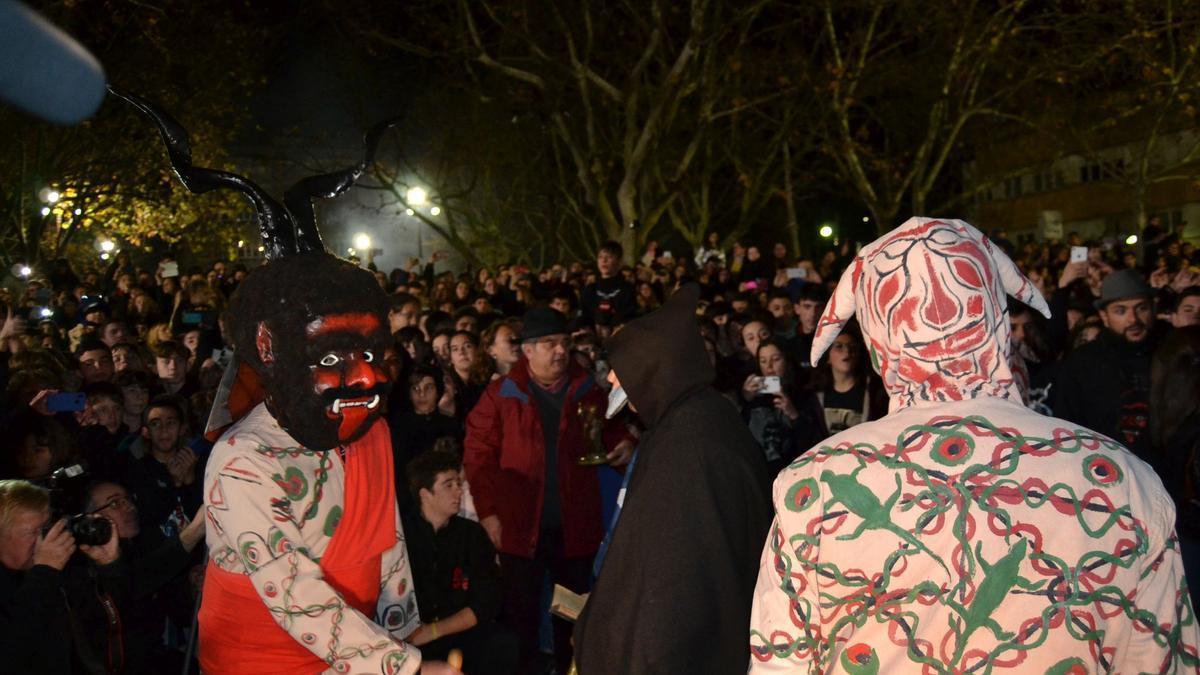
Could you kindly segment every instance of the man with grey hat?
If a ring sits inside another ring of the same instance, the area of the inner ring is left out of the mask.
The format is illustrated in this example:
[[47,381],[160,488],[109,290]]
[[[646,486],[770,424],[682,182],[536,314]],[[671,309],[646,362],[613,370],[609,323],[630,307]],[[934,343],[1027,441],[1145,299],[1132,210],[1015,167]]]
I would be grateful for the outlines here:
[[1054,387],[1055,402],[1053,408],[1056,415],[1104,434],[1121,442],[1142,459],[1149,457],[1149,397],[1151,358],[1154,350],[1151,326],[1153,321],[1153,290],[1136,270],[1128,269],[1114,272],[1105,279],[1095,305],[1106,329],[1093,341],[1080,347],[1065,358]]
[[[581,464],[579,459],[590,454],[596,441],[602,442],[612,465],[626,465],[632,452],[632,440],[619,424],[605,425],[599,438],[608,398],[590,373],[570,359],[571,344],[565,315],[541,306],[526,312],[520,337],[522,357],[506,376],[491,382],[468,417],[464,451],[464,466],[480,522],[499,552],[506,614],[519,639],[523,672],[533,672],[538,643],[539,601],[545,576],[579,594],[588,591],[592,561],[603,534],[598,476],[594,467]],[[570,627],[557,619],[555,629],[555,655],[560,674],[566,672],[571,660]]]

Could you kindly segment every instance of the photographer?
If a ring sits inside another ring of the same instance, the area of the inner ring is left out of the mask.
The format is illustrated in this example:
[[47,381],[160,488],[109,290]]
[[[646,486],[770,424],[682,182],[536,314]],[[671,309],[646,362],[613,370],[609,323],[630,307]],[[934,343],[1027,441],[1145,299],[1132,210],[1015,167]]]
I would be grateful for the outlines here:
[[126,657],[126,673],[178,672],[182,664],[182,653],[172,646],[186,641],[186,635],[179,635],[192,623],[197,580],[202,576],[202,550],[197,552],[197,545],[204,541],[205,525],[202,506],[176,536],[165,537],[155,528],[142,528],[138,507],[124,487],[116,483],[101,481],[88,485],[85,511],[107,517],[113,522],[122,555],[130,571],[129,609],[122,616]]
[[[69,526],[69,519],[61,519],[45,530],[50,518],[50,494],[25,480],[0,480],[0,647],[5,655],[7,671],[24,673],[115,672],[122,668],[123,652],[119,610],[128,594],[129,575],[119,555],[118,540],[109,520],[107,541],[90,545],[77,544],[78,527]],[[103,531],[92,524],[90,535],[99,536]],[[85,556],[72,556],[78,549]]]

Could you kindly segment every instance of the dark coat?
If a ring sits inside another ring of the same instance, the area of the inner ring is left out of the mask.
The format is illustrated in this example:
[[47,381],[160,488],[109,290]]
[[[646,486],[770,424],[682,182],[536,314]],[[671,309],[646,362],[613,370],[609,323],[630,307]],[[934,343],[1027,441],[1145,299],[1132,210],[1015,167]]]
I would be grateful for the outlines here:
[[1055,384],[1052,388],[1053,402],[1051,407],[1055,415],[1105,435],[1123,444],[1142,459],[1150,461],[1149,396],[1151,359],[1154,349],[1153,339],[1149,338],[1139,343],[1130,343],[1105,328],[1095,340],[1080,347],[1066,357],[1060,366]]
[[733,405],[710,386],[713,375],[693,316],[699,289],[691,284],[677,293],[661,310],[633,322],[612,340],[610,360],[636,411],[646,425],[622,509],[595,586],[574,631],[576,660],[583,675],[610,673],[744,673],[748,665],[749,620],[760,555],[772,518],[769,483],[763,455]]

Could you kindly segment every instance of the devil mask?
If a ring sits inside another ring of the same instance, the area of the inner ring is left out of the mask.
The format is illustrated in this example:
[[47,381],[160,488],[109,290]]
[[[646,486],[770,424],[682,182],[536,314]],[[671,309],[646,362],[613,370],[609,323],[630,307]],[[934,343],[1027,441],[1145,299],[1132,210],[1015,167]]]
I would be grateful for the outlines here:
[[388,380],[382,358],[389,341],[386,298],[371,273],[326,253],[317,229],[312,198],[331,198],[351,187],[372,160],[378,141],[395,119],[375,125],[364,138],[363,160],[349,169],[304,179],[288,190],[282,204],[244,176],[193,165],[187,132],[174,119],[142,98],[110,88],[113,93],[155,121],[175,171],[187,188],[199,193],[217,189],[234,189],[247,197],[256,209],[268,264],[253,271],[239,286],[230,305],[231,338],[238,358],[258,375],[266,392],[266,405],[281,426],[306,448],[325,450],[350,443],[363,436],[382,411]]
[[386,317],[387,301],[371,273],[322,252],[311,252],[283,258],[251,272],[231,300],[230,314],[234,351],[261,377],[267,394],[267,406],[280,425],[305,447],[324,450],[351,442],[363,435],[381,411],[388,380],[382,357],[389,340]]

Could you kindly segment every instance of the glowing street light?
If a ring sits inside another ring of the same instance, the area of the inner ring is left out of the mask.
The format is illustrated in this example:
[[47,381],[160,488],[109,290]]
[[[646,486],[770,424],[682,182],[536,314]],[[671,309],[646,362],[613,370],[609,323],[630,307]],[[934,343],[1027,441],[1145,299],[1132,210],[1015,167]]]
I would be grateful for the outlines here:
[[441,212],[441,211],[440,207],[434,206],[430,209],[430,214],[433,216],[438,216]]
[[115,248],[115,244],[110,240],[105,240],[100,243],[100,247],[103,252],[108,253],[112,252]]
[[819,230],[819,235],[823,238],[827,238],[831,237],[833,233],[833,228],[827,224],[822,226]]
[[56,203],[61,199],[61,195],[58,191],[54,190],[50,190],[47,194],[47,202],[52,203],[50,204]]
[[864,216],[862,219],[863,224],[864,223],[868,223],[870,221],[870,217],[869,216]]
[[265,251],[265,247],[263,246],[259,246],[257,249],[258,252],[261,253]]
[[42,216],[48,216],[51,212],[51,211],[50,207],[46,206],[42,208],[40,212]]
[[356,254],[356,249],[352,247],[347,249],[347,253],[352,256]]
[[78,216],[82,214],[82,210],[79,208],[77,208],[73,210],[74,215]]
[[107,252],[103,252],[105,253],[101,253],[100,258],[103,260],[107,260],[110,258],[110,254]]
[[427,194],[423,188],[419,187],[411,187],[406,194],[406,199],[409,204],[416,206],[422,205],[426,202]]
[[365,233],[360,232],[355,235],[353,239],[354,247],[361,250],[369,250],[371,247],[371,238]]
[[23,277],[28,277],[32,274],[32,270],[29,266],[25,265],[21,265],[18,271],[19,275]]
[[412,208],[408,208],[405,212],[407,216],[412,216],[416,213],[415,212]]
[[1138,236],[1134,234],[1135,235],[1129,235],[1125,240],[1126,244],[1131,246],[1137,244],[1138,240]]
[[240,249],[244,247],[244,240],[239,239],[237,243],[237,248]]

